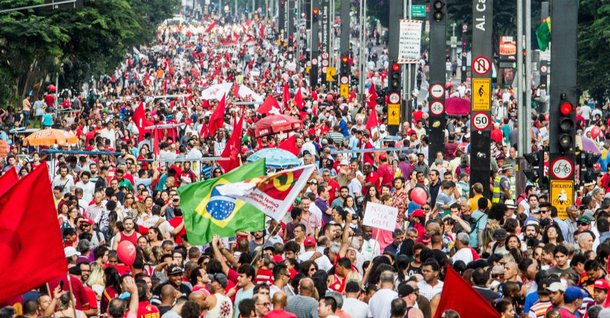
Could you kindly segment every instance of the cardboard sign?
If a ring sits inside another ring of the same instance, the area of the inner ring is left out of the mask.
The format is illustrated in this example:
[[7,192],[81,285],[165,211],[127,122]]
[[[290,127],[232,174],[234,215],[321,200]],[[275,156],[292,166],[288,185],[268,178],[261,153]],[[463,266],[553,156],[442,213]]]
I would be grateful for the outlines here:
[[397,208],[376,203],[368,202],[367,204],[363,221],[363,225],[371,226],[372,227],[390,231],[394,231],[396,227],[396,223],[398,212]]

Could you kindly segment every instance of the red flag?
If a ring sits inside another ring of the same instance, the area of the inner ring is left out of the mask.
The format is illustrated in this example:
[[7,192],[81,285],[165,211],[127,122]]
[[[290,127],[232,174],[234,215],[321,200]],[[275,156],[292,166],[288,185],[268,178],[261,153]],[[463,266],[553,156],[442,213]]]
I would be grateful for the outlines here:
[[377,104],[376,99],[377,101],[378,96],[376,92],[374,84],[371,83],[371,85],[369,89],[369,95],[367,99],[367,106],[369,106],[371,108],[375,108]]
[[216,21],[215,21],[206,28],[205,33],[209,33],[213,30],[216,25],[218,21],[217,19]]
[[230,160],[224,160],[218,162],[222,167],[226,173],[240,166],[239,152],[241,151],[241,144],[243,132],[242,133],[243,123],[243,114],[237,123],[234,127],[233,131],[223,151],[221,156],[224,158],[230,158]]
[[318,99],[318,95],[316,91],[314,89],[312,92],[312,99],[313,101],[317,101]]
[[372,129],[377,127],[379,124],[376,111],[373,107],[370,111],[370,113],[367,122],[366,127],[372,134]]
[[282,149],[286,150],[297,156],[299,155],[300,149],[296,144],[296,140],[297,138],[296,134],[295,134],[279,143],[279,148]]
[[15,168],[14,167],[10,169],[4,174],[4,175],[0,177],[0,198],[6,192],[15,184],[19,181],[19,178]]
[[208,128],[208,132],[207,136],[215,136],[216,131],[224,126],[224,116],[226,109],[226,95],[223,95],[223,97],[210,117],[209,122]]
[[265,32],[264,34],[265,27],[264,23],[262,26],[261,24],[260,31],[260,38],[264,38]]
[[301,110],[302,110],[304,106],[304,103],[301,91],[301,88],[299,88],[296,93],[294,99],[296,104],[300,111]]
[[236,82],[235,81],[232,87],[232,96],[235,98],[241,98],[239,94],[239,84]]
[[135,124],[139,131],[138,138],[141,142],[144,139],[146,118],[144,106],[143,102],[140,102],[140,104],[136,109],[133,115],[133,120]]
[[257,109],[256,112],[260,114],[267,114],[272,110],[276,108],[279,114],[280,107],[279,103],[277,101],[274,97],[270,95],[265,100]]
[[482,295],[478,292],[450,266],[447,266],[447,273],[445,279],[440,301],[435,314],[434,318],[440,318],[445,310],[452,309],[459,313],[461,317],[494,318],[498,318],[501,316]]
[[287,83],[285,83],[283,87],[283,100],[284,108],[288,108],[290,97],[289,87]]
[[[67,266],[57,215],[52,194],[47,165],[43,164],[23,178],[6,192],[0,199],[0,241],[4,242],[0,246],[0,299],[0,303],[37,287],[54,278],[67,272]],[[36,193],[36,200],[31,199],[31,193]]]

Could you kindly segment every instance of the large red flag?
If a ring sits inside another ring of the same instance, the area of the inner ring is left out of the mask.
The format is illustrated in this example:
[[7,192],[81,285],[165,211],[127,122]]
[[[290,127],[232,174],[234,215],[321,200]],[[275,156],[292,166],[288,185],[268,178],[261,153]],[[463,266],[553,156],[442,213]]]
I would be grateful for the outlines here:
[[302,110],[304,106],[304,103],[301,91],[301,88],[299,88],[296,93],[294,99],[297,106],[299,110]]
[[19,181],[19,178],[15,168],[14,167],[10,169],[4,174],[4,175],[0,177],[0,198],[6,192],[16,183]]
[[366,102],[368,107],[372,108],[375,108],[377,104],[377,100],[378,96],[376,92],[374,84],[371,83],[371,85],[369,89],[369,95]]
[[287,108],[288,108],[290,97],[289,87],[287,83],[285,83],[283,87],[283,102],[285,110]]
[[372,129],[377,127],[379,124],[376,111],[373,107],[370,111],[370,113],[366,124],[366,128],[372,133]]
[[[63,248],[63,244],[49,178],[47,165],[43,164],[22,179],[8,190],[0,199],[0,256],[0,303],[37,287],[54,278],[67,272],[67,264]],[[32,199],[34,192],[36,197]]]
[[280,106],[276,99],[273,96],[269,95],[264,101],[257,109],[256,112],[260,114],[267,114],[274,109],[276,109],[278,114],[280,113]]
[[218,162],[224,169],[225,173],[230,171],[240,166],[239,152],[241,151],[241,144],[243,132],[242,130],[243,126],[243,114],[237,123],[234,127],[233,131],[223,151],[221,156],[224,158],[230,158],[230,160],[224,160]]
[[300,149],[296,144],[296,140],[297,138],[296,134],[295,134],[290,137],[280,142],[279,147],[281,149],[287,150],[297,156],[299,155]]
[[144,106],[143,102],[141,102],[139,106],[136,109],[133,115],[133,120],[135,124],[139,131],[138,138],[140,141],[144,139],[145,130],[146,118]]
[[218,20],[216,20],[206,28],[205,32],[206,34],[211,32],[217,24],[218,22]]
[[447,273],[445,279],[440,301],[434,318],[440,318],[444,310],[452,309],[459,313],[461,317],[494,318],[498,318],[501,316],[482,295],[478,292],[450,266],[447,266]]
[[240,87],[238,83],[236,82],[235,81],[232,87],[232,96],[237,99],[237,98],[241,98],[239,94],[239,89]]
[[208,128],[208,132],[207,136],[215,136],[216,131],[224,126],[224,117],[226,109],[226,95],[223,95],[223,97],[210,117],[209,122]]

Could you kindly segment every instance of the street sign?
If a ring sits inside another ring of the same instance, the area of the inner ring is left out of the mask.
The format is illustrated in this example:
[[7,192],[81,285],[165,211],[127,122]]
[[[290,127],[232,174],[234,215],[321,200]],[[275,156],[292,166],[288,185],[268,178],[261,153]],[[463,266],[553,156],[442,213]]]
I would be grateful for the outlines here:
[[430,93],[433,98],[440,98],[444,96],[445,91],[444,87],[440,84],[435,84],[430,87]]
[[400,101],[400,96],[399,94],[394,92],[390,94],[388,99],[390,104],[398,104]]
[[426,5],[412,5],[411,8],[411,16],[414,18],[425,18],[426,16]]
[[400,125],[400,104],[396,104],[390,103],[388,105],[388,117],[387,121],[388,125],[393,125],[395,126]]
[[568,218],[567,208],[574,204],[574,181],[570,180],[550,180],[550,202],[553,206],[557,208],[558,216],[560,219],[565,220]]
[[471,94],[472,102],[472,111],[490,111],[491,107],[491,78],[472,78],[472,90]]
[[329,63],[328,59],[322,59],[321,63],[323,67],[327,67],[329,64]]
[[402,19],[400,22],[400,28],[398,50],[397,63],[402,64],[414,64],[419,63],[421,55],[421,38],[422,20],[412,20]]
[[441,115],[444,111],[444,104],[438,101],[434,101],[430,106],[430,110],[432,114],[437,115]]
[[472,115],[472,126],[477,130],[481,131],[485,130],[490,126],[491,120],[490,115],[484,112],[479,112]]
[[491,63],[489,59],[487,57],[483,56],[478,56],[473,60],[472,64],[472,68],[475,73],[479,75],[484,75],[488,73],[491,69]]
[[[340,84],[340,96],[345,99],[349,98],[349,85],[347,83],[343,84],[344,83]],[[345,76],[344,78],[346,78]]]
[[321,70],[323,74],[326,74],[327,72],[327,67],[325,66],[323,66]]
[[336,74],[336,69],[333,67],[327,67],[326,76],[326,80],[327,82],[331,82],[335,81],[334,77]]
[[550,173],[554,179],[559,179],[563,180],[567,179],[571,179],[574,173],[574,165],[568,158],[562,157],[558,157],[550,164]]
[[311,64],[313,65],[317,65],[318,64],[318,60],[315,58],[311,60]]
[[329,58],[329,54],[327,52],[323,52],[321,55],[321,58],[326,60],[327,59]]
[[340,84],[348,84],[349,82],[349,77],[347,76],[341,76],[340,80]]

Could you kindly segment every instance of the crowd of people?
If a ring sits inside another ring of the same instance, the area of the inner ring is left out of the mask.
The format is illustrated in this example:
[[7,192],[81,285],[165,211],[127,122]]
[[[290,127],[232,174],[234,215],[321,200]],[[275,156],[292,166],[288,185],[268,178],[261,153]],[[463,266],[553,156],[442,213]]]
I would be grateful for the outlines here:
[[[155,42],[130,52],[114,73],[89,81],[80,90],[58,92],[54,84],[43,87],[40,95],[27,96],[18,109],[2,111],[0,137],[11,148],[1,162],[3,174],[13,168],[23,177],[41,164],[48,164],[69,273],[29,292],[0,310],[0,316],[79,318],[102,316],[151,318],[242,317],[447,317],[461,317],[451,308],[438,312],[448,265],[453,267],[503,317],[610,317],[607,269],[610,246],[610,181],[603,163],[595,179],[586,183],[565,218],[560,218],[545,189],[529,183],[521,194],[516,192],[514,171],[517,161],[516,96],[511,89],[496,88],[493,98],[492,173],[489,184],[470,184],[469,143],[470,131],[468,118],[450,118],[447,125],[445,152],[428,156],[427,101],[417,100],[412,122],[404,121],[395,139],[388,136],[383,98],[371,109],[365,95],[352,90],[346,100],[325,85],[310,89],[306,54],[299,54],[296,62],[288,57],[287,43],[277,39],[273,26],[260,19],[231,22],[206,16],[183,23],[160,25]],[[278,147],[287,138],[296,134],[295,151],[303,164],[316,164],[316,171],[281,223],[269,219],[266,228],[252,233],[237,232],[233,238],[216,237],[208,246],[190,246],[177,189],[186,184],[222,176],[226,171],[209,157],[220,157],[240,116],[244,118],[241,161],[259,149]],[[281,104],[279,112],[300,119],[303,127],[289,133],[256,137],[256,122],[270,114],[257,111],[253,95],[242,96],[232,91],[221,128],[210,130],[210,118],[220,101],[201,98],[204,88],[224,83],[246,86],[260,96],[274,96]],[[78,137],[77,145],[58,146],[54,155],[26,144],[18,127],[64,129]],[[370,202],[399,209],[394,232],[362,225]],[[606,108],[585,102],[578,110],[581,125],[598,125],[603,131],[593,140],[604,141]],[[368,65],[367,86],[384,87],[388,58],[376,54]],[[535,113],[531,136],[535,148],[548,144],[548,117]],[[121,265],[116,246],[127,240],[137,246],[137,259],[132,266]],[[144,130],[134,117],[137,107],[144,107],[146,125],[171,125],[156,131]],[[448,87],[448,96],[470,97],[465,83]],[[408,151],[372,151],[359,154],[352,150],[406,147]],[[366,127],[371,110],[378,112],[379,127]],[[426,192],[424,204],[417,204],[412,195],[416,188]],[[427,60],[423,54],[418,78],[426,80]],[[375,29],[366,38],[383,46]],[[302,105],[293,98],[298,91],[303,97]],[[591,138],[591,128],[578,132]]]

